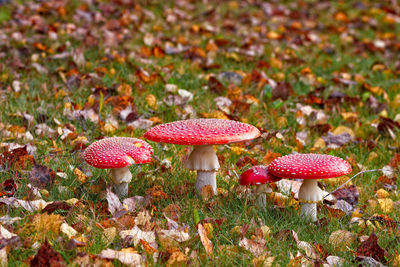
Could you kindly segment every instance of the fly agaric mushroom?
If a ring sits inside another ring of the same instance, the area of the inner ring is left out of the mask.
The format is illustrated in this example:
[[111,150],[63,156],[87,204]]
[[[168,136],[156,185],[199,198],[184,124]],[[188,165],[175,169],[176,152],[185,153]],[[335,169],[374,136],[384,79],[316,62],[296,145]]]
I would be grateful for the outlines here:
[[153,151],[152,147],[146,142],[137,138],[121,137],[112,137],[110,138],[105,138],[95,142],[86,148],[83,155],[86,162],[93,167],[103,169],[111,169],[110,174],[114,189],[119,197],[124,197],[128,195],[128,185],[132,178],[132,175],[128,167],[133,164],[150,163]]
[[273,175],[281,178],[298,179],[304,179],[299,191],[299,201],[303,202],[301,211],[301,215],[310,219],[313,221],[317,221],[317,207],[316,203],[322,200],[325,196],[324,191],[320,189],[317,183],[319,179],[323,179],[336,177],[348,174],[352,171],[351,165],[346,161],[341,158],[324,154],[291,154],[276,159],[272,161],[268,168],[268,172]]
[[192,145],[194,147],[185,164],[186,168],[197,171],[196,189],[199,193],[202,187],[210,184],[215,194],[217,189],[216,182],[216,172],[220,167],[216,153],[213,148],[213,145],[218,145],[244,141],[254,139],[260,135],[260,131],[252,125],[231,120],[215,119],[192,119],[179,121],[158,125],[150,129],[145,133],[144,137],[152,141],[183,145]]
[[259,165],[251,168],[247,170],[241,174],[239,180],[239,184],[245,186],[251,186],[255,187],[254,190],[257,205],[264,207],[266,206],[266,193],[270,192],[271,189],[266,185],[269,183],[278,181],[282,178],[275,177],[268,172],[268,166]]

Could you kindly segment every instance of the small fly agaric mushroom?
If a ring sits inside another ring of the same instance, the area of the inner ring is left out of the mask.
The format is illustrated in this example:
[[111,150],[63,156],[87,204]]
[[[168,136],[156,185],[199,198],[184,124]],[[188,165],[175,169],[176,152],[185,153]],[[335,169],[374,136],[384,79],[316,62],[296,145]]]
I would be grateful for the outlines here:
[[323,179],[336,177],[348,174],[352,171],[351,165],[346,161],[341,158],[324,154],[291,154],[276,159],[272,161],[268,168],[268,172],[273,175],[282,178],[287,178],[292,179],[296,178],[300,179],[304,179],[299,191],[299,201],[303,202],[301,212],[302,216],[309,218],[313,221],[317,221],[317,207],[316,203],[322,200],[325,196],[324,191],[319,188],[317,183],[317,179]]
[[83,155],[86,162],[93,167],[103,169],[111,169],[110,174],[114,189],[119,196],[123,197],[128,195],[128,185],[132,178],[132,174],[129,170],[128,166],[135,164],[147,163],[151,161],[151,157],[153,150],[151,146],[146,142],[137,138],[123,137],[113,137],[109,138],[105,138],[95,142],[86,148]]
[[231,120],[215,119],[192,119],[179,121],[158,125],[150,129],[145,133],[144,137],[152,141],[183,145],[192,145],[194,147],[185,163],[185,167],[192,170],[197,170],[196,188],[199,193],[202,187],[210,184],[215,194],[217,189],[216,182],[216,172],[220,167],[216,153],[213,148],[213,145],[225,144],[244,141],[254,139],[260,135],[260,131],[252,125]]
[[254,189],[254,193],[256,197],[256,202],[258,206],[265,207],[266,205],[266,193],[270,192],[271,189],[266,185],[270,183],[278,181],[282,178],[275,177],[268,172],[268,166],[259,165],[251,168],[247,170],[241,174],[239,180],[239,184],[245,186],[251,186],[255,187]]

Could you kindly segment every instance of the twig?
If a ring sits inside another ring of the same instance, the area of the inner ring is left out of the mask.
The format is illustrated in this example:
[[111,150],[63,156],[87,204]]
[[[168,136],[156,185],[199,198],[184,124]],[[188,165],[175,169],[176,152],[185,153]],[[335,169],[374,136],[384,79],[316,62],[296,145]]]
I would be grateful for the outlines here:
[[333,191],[324,196],[322,200],[324,199],[335,192],[343,187],[352,180],[359,175],[364,173],[371,172],[381,171],[381,169],[374,169],[372,170],[368,170],[362,171],[356,174],[349,179],[344,183],[337,188]]

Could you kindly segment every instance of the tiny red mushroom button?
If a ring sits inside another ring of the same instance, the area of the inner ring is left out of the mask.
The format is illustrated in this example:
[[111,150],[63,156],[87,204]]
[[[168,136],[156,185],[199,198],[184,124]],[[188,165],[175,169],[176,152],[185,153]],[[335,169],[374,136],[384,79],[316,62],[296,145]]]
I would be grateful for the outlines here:
[[239,184],[244,186],[251,185],[257,185],[269,183],[278,181],[281,179],[279,178],[274,176],[269,173],[268,172],[268,166],[260,165],[251,168],[247,170],[241,174],[239,180]]

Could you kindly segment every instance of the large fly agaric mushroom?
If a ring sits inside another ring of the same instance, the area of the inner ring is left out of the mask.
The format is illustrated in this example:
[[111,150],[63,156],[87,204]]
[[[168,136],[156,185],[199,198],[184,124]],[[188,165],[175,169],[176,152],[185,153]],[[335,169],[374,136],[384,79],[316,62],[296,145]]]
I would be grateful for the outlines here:
[[110,138],[105,138],[95,142],[86,148],[83,155],[86,162],[91,166],[102,169],[111,169],[110,174],[114,189],[119,197],[124,197],[128,195],[128,185],[132,178],[132,175],[128,167],[133,164],[141,164],[150,162],[153,151],[152,147],[146,142],[137,138],[123,137],[114,137]]
[[341,158],[324,154],[291,154],[276,159],[272,161],[268,168],[268,172],[275,176],[282,178],[296,179],[304,179],[299,191],[299,201],[303,202],[301,212],[302,216],[309,218],[313,221],[317,221],[317,207],[316,203],[322,200],[325,196],[324,191],[320,189],[317,183],[319,179],[323,179],[336,177],[348,174],[352,171],[351,165],[346,161]]
[[278,181],[282,179],[272,175],[268,172],[268,166],[262,165],[257,165],[259,166],[254,166],[242,173],[239,178],[239,184],[245,186],[254,186],[254,194],[256,198],[256,202],[258,206],[265,207],[266,205],[266,193],[270,192],[271,189],[268,186],[269,183]]
[[260,135],[260,131],[252,125],[231,120],[213,119],[191,119],[162,124],[156,126],[150,129],[145,133],[144,137],[152,141],[183,145],[192,145],[194,147],[185,164],[186,168],[197,171],[196,188],[199,193],[202,187],[210,184],[215,194],[217,189],[216,182],[216,172],[220,167],[216,153],[213,148],[213,145],[218,145],[244,141],[254,139]]

